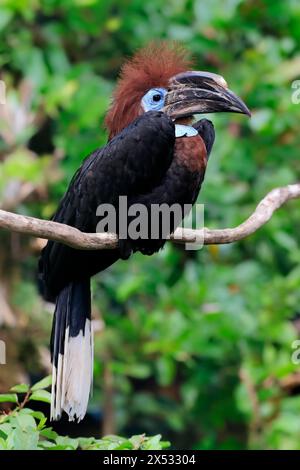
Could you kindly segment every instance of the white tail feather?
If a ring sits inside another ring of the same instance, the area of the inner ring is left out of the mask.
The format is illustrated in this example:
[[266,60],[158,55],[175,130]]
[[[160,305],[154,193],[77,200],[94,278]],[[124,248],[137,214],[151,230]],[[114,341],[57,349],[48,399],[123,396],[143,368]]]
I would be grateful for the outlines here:
[[51,404],[51,419],[59,419],[63,410],[68,414],[70,422],[77,419],[78,423],[85,416],[87,408],[93,376],[93,338],[92,325],[90,320],[86,319],[84,334],[81,330],[77,336],[73,337],[69,335],[69,327],[65,330],[64,354],[59,354],[58,358],[57,369],[53,365],[52,397]]

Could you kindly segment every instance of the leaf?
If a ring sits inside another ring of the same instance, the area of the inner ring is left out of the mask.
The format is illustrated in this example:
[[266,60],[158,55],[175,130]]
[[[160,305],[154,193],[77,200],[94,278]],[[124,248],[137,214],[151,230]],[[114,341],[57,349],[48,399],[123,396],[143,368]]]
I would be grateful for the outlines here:
[[122,444],[118,446],[113,448],[112,450],[133,450],[134,448],[133,444],[129,440],[125,440]]
[[41,412],[35,411],[31,413],[31,417],[32,416],[38,420],[39,420],[38,427],[37,425],[38,430],[44,429],[43,428],[47,420],[47,417]]
[[129,450],[133,449],[133,446],[131,442],[127,439],[120,436],[112,435],[108,435],[97,441],[93,444],[94,449],[105,450],[116,450],[129,449]]
[[96,439],[92,437],[86,438],[80,438],[82,437],[78,438],[79,444],[79,448],[83,450],[89,450],[92,446],[96,444]]
[[7,441],[5,440],[1,437],[0,438],[0,449],[4,450],[7,449]]
[[32,391],[35,391],[45,389],[49,387],[51,385],[52,381],[52,377],[53,376],[49,375],[33,385],[31,388]]
[[0,435],[1,437],[6,439],[10,432],[11,432],[12,428],[11,424],[9,423],[5,423],[1,425],[0,430]]
[[170,441],[160,441],[161,450],[162,449],[168,449],[171,445]]
[[47,428],[46,428],[40,431],[40,435],[48,439],[55,441],[57,439],[58,435],[51,427]]
[[24,408],[20,410],[16,410],[17,415],[18,414],[25,415],[25,414],[30,415],[33,413],[33,410],[29,408]]
[[10,391],[18,393],[27,393],[29,389],[29,386],[26,384],[20,384],[16,385],[11,388],[10,387]]
[[0,394],[0,403],[7,402],[14,403],[18,403],[18,398],[16,394],[12,393],[13,394]]
[[[57,445],[51,445],[51,443],[47,444],[47,441],[45,441],[46,445],[46,449],[49,450],[75,450],[71,448],[69,446]],[[42,445],[40,442],[39,446],[42,447]]]
[[30,429],[30,432],[24,432],[19,428],[15,428],[9,435],[7,439],[7,448],[15,450],[33,450],[37,449],[37,446],[39,438],[39,433],[33,429]]
[[152,437],[147,438],[147,439],[143,445],[142,444],[142,449],[145,450],[161,450],[161,435],[159,434]]
[[56,440],[56,444],[59,446],[63,446],[65,448],[70,448],[74,450],[76,450],[78,447],[79,443],[78,439],[69,438],[68,436],[58,436]]
[[34,391],[30,397],[29,400],[31,400],[43,402],[50,404],[51,402],[51,395],[48,391],[44,390],[37,390],[39,391]]
[[140,448],[142,444],[145,440],[145,434],[141,434],[143,435],[135,435],[130,438],[130,442],[131,442],[134,448],[134,450],[136,450]]
[[49,450],[55,449],[55,451],[57,447],[55,443],[45,440],[41,441],[39,441],[38,446],[38,447],[42,449]]
[[23,430],[35,430],[37,426],[36,425],[35,419],[29,414],[21,414],[19,413],[15,418],[16,421],[19,427]]
[[4,423],[9,419],[9,415],[5,414],[1,415],[0,416],[0,426],[3,422]]

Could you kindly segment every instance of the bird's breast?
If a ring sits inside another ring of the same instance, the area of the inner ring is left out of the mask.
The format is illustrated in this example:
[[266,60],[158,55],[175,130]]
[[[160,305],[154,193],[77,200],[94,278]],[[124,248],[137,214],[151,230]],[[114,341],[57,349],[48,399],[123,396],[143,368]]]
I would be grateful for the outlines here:
[[176,138],[175,143],[175,147],[174,158],[179,165],[183,165],[188,168],[192,172],[202,173],[205,171],[207,162],[207,154],[205,145],[203,140],[198,133],[197,135],[193,136],[181,137]]

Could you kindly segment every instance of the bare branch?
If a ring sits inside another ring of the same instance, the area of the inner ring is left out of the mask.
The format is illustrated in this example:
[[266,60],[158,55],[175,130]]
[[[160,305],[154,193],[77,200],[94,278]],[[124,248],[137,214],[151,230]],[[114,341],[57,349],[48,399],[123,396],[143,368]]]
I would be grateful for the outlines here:
[[[191,243],[203,240],[205,245],[214,244],[225,244],[234,242],[243,239],[252,234],[269,221],[275,211],[290,200],[300,198],[300,183],[274,189],[268,193],[258,205],[255,210],[246,221],[234,228],[230,228],[213,230],[207,228],[195,230],[191,229],[178,229],[171,235],[170,239],[177,243]],[[110,233],[84,233],[74,228],[67,225],[16,214],[2,210],[0,210],[0,228],[11,231],[60,242],[74,248],[86,250],[113,249],[117,247],[117,235]]]

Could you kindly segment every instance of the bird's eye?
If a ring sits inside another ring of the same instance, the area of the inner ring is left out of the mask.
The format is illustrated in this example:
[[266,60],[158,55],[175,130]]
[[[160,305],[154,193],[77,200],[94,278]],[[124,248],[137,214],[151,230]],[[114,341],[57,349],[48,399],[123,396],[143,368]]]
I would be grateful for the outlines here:
[[164,88],[151,88],[143,97],[141,103],[143,108],[145,112],[153,110],[154,111],[159,111],[163,108],[164,104],[164,100],[167,92]]
[[159,94],[155,94],[153,97],[153,101],[156,102],[157,102],[161,100],[161,95]]

